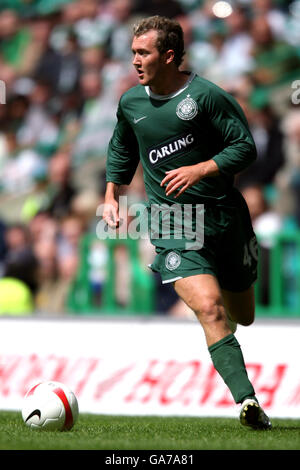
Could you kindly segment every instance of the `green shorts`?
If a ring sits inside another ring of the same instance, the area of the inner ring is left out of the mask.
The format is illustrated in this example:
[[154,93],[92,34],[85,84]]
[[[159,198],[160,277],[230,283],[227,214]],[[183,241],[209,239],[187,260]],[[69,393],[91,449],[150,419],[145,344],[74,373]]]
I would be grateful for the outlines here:
[[257,266],[258,252],[257,241],[253,229],[247,205],[241,194],[236,191],[235,196],[230,205],[205,206],[204,225],[204,240],[202,248],[198,250],[188,250],[180,248],[172,248],[169,243],[164,246],[156,246],[156,256],[150,267],[153,271],[160,273],[163,283],[173,282],[179,279],[199,274],[211,274],[217,278],[221,288],[235,292],[241,292],[249,288],[257,280]]

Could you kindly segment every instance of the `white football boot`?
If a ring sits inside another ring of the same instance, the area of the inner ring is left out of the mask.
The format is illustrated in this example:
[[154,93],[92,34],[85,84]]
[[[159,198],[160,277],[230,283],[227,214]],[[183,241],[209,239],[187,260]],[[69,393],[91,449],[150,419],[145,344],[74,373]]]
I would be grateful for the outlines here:
[[254,429],[267,430],[271,429],[272,425],[268,417],[255,399],[250,398],[243,401],[241,406],[240,417],[240,421],[242,425],[250,427]]

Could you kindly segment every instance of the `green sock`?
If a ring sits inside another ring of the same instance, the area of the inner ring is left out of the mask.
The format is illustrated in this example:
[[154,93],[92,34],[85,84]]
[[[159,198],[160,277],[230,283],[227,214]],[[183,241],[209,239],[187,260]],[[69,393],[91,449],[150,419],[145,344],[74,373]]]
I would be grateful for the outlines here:
[[208,348],[214,366],[230,390],[233,397],[236,403],[241,403],[244,399],[255,396],[255,392],[251,383],[249,380],[240,346],[234,335],[230,334]]

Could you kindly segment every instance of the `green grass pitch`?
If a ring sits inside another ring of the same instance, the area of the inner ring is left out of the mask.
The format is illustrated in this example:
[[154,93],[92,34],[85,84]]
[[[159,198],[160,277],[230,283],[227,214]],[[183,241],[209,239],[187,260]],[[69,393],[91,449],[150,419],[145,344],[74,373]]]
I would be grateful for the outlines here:
[[0,450],[113,450],[211,450],[300,450],[300,420],[278,419],[273,419],[273,429],[269,431],[255,431],[241,426],[238,419],[226,418],[153,417],[133,417],[80,414],[77,422],[71,431],[65,432],[35,431],[26,427],[19,412],[0,411]]

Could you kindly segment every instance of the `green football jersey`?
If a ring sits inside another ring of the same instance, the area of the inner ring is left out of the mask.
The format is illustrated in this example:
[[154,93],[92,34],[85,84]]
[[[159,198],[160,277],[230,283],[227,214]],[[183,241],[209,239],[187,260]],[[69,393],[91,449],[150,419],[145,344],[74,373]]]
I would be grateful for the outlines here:
[[[150,204],[196,204],[219,203],[224,204],[233,187],[234,175],[247,167],[256,157],[256,148],[243,112],[241,108],[232,96],[213,83],[194,74],[190,74],[184,87],[171,95],[162,96],[153,94],[149,87],[138,85],[125,92],[120,99],[117,115],[118,121],[109,145],[107,160],[107,182],[113,182],[121,185],[130,184],[140,160],[142,164],[146,191]],[[166,171],[188,165],[193,165],[213,158],[221,173],[214,177],[207,177],[188,189],[179,198],[173,199],[176,192],[167,197],[164,188],[159,185],[166,175]]]

